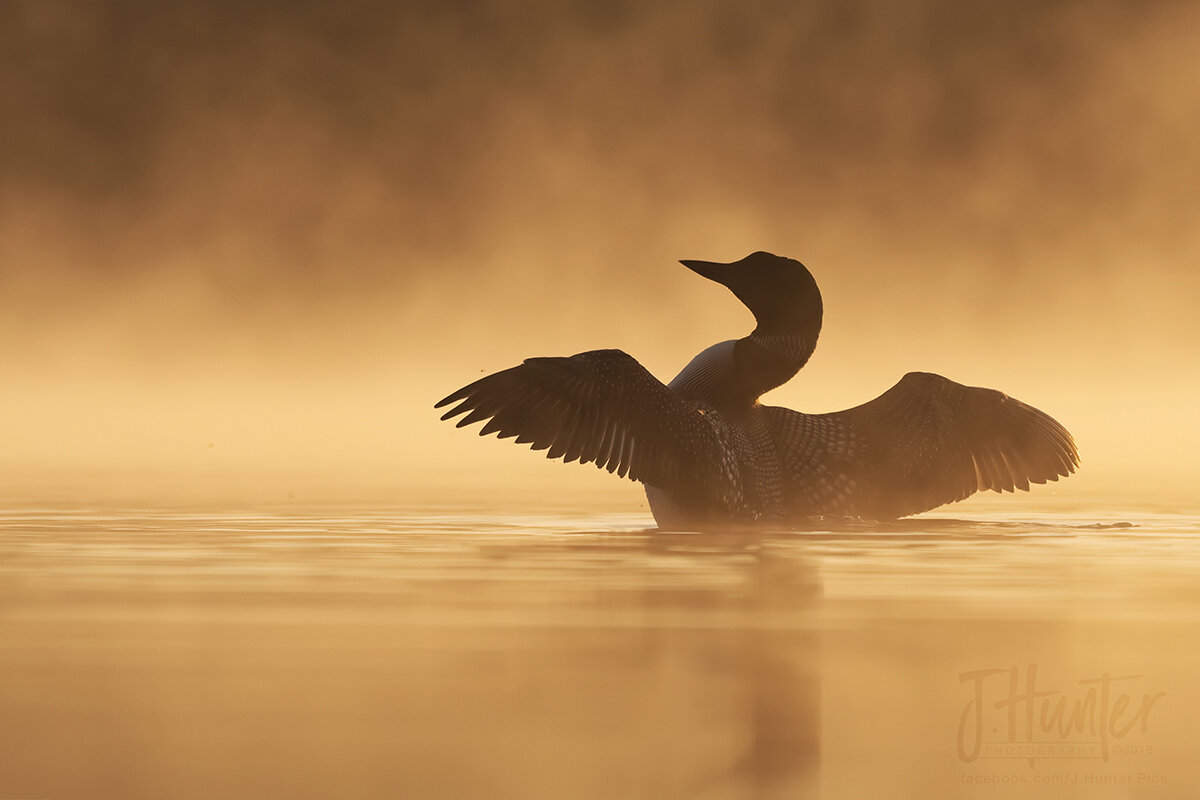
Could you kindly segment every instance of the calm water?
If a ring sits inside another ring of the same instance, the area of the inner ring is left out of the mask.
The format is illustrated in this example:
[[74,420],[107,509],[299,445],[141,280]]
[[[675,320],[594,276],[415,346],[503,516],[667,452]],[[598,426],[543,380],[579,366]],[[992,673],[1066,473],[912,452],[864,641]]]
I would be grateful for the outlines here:
[[708,535],[652,532],[645,513],[601,515],[428,509],[286,508],[260,510],[10,509],[0,513],[0,798],[667,798],[1194,797],[1200,788],[1200,578],[1200,517],[1163,514],[1089,514],[951,513],[879,527],[840,525],[812,532]]

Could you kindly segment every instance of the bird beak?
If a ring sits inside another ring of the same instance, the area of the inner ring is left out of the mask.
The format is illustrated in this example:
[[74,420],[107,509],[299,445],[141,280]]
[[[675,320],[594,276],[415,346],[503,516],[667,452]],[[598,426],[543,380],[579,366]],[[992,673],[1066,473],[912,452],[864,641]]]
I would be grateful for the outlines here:
[[693,260],[681,260],[680,263],[699,275],[719,283],[726,285],[731,273],[731,264]]

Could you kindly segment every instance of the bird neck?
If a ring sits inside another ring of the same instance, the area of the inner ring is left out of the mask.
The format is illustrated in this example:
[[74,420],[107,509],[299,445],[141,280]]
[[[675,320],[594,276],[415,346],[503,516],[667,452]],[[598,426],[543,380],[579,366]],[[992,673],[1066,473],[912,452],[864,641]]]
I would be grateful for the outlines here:
[[733,349],[733,368],[730,389],[732,402],[753,405],[761,395],[785,383],[797,374],[812,355],[816,344],[816,333],[806,336],[800,332],[766,333],[757,330],[736,343]]
[[745,347],[752,345],[762,351],[781,366],[790,365],[794,373],[804,366],[814,352],[817,338],[817,332],[807,334],[797,331],[774,333],[763,333],[758,329],[740,341],[749,343]]
[[815,348],[815,333],[807,337],[798,333],[765,334],[757,330],[749,336],[716,344],[696,356],[668,385],[686,398],[705,402],[730,411],[753,406],[760,395],[786,382],[805,364]]

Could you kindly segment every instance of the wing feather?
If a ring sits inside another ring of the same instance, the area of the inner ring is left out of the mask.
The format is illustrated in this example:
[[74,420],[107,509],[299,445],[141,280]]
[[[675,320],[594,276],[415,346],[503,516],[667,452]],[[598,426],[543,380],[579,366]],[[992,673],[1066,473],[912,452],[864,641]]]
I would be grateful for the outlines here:
[[[1064,427],[1044,412],[995,390],[965,386],[931,373],[909,373],[883,395],[858,407],[830,414],[806,415],[784,409],[767,408],[769,423],[777,436],[786,472],[785,483],[797,509],[805,513],[850,513],[881,519],[905,516],[962,499],[978,491],[1012,492],[1072,474],[1080,463],[1075,441]],[[804,474],[819,464],[851,485],[840,508],[823,508],[804,484]],[[787,461],[789,452],[802,453],[808,464]]]
[[620,350],[597,350],[566,357],[530,358],[520,365],[484,377],[448,395],[434,407],[454,406],[441,416],[444,421],[460,416],[458,428],[485,420],[480,435],[495,433],[501,438],[515,437],[516,443],[547,451],[547,458],[596,464],[598,468],[655,486],[666,487],[716,469],[720,444],[718,434],[700,411],[703,405],[682,397],[656,379],[634,359]]

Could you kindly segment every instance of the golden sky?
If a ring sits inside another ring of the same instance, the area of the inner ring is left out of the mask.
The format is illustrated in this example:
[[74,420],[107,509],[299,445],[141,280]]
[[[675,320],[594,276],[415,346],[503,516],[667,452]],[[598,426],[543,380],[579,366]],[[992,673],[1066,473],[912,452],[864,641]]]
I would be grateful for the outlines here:
[[620,346],[666,380],[707,344],[747,333],[751,316],[726,292],[677,266],[679,257],[731,261],[761,248],[803,260],[825,293],[825,328],[811,364],[766,401],[816,412],[852,406],[876,396],[913,368],[1004,390],[1054,415],[1077,436],[1083,472],[1056,488],[1060,495],[1200,498],[1198,465],[1200,184],[1200,6],[1157,2],[610,2],[84,3],[54,0],[5,0],[0,6],[0,472],[11,494],[213,490],[261,496],[485,497],[515,486],[527,492],[637,491],[591,469],[561,465],[438,422],[431,403],[465,382],[528,357]]

